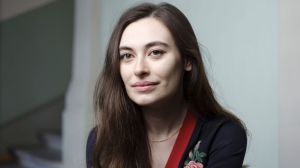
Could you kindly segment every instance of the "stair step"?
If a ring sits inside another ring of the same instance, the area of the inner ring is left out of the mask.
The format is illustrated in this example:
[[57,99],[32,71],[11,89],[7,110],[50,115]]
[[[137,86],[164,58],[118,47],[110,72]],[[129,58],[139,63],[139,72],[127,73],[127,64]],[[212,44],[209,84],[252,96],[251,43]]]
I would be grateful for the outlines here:
[[27,168],[23,166],[20,165],[20,164],[14,163],[16,164],[0,164],[0,167],[3,168]]
[[20,164],[25,167],[32,168],[61,168],[63,167],[62,164],[61,152],[62,151],[49,148],[39,148],[35,149],[16,149],[15,152],[17,156],[19,159]]

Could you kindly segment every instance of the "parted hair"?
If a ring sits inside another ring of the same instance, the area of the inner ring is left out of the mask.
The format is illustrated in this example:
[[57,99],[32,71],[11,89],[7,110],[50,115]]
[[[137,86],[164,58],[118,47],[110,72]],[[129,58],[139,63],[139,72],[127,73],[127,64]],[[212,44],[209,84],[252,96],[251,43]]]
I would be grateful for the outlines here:
[[95,90],[94,99],[94,105],[96,116],[97,125],[95,146],[93,150],[93,155],[92,164],[94,168],[132,168],[136,167],[143,168],[151,168],[151,153],[145,124],[141,108],[130,99],[127,94],[120,73],[120,59],[119,46],[122,34],[126,27],[130,24],[140,19],[150,17],[157,19],[165,25],[171,33],[182,58],[190,62],[193,70],[185,72],[183,80],[183,90],[185,99],[193,109],[194,115],[198,117],[205,116],[211,116],[228,117],[239,122],[243,125],[239,119],[234,115],[226,110],[217,102],[207,77],[198,42],[191,25],[183,13],[173,5],[166,3],[155,4],[149,3],[143,3],[130,8],[123,13],[115,26],[113,30],[107,47],[106,56],[103,69],[98,79]]

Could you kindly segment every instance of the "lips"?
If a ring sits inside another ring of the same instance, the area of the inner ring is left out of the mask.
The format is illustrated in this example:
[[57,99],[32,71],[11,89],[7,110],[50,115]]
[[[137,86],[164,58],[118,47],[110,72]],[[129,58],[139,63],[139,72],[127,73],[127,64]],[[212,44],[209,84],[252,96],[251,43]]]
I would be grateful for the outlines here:
[[158,82],[142,81],[140,81],[135,83],[131,86],[134,88],[138,91],[141,92],[146,92],[151,90],[155,88],[158,83]]

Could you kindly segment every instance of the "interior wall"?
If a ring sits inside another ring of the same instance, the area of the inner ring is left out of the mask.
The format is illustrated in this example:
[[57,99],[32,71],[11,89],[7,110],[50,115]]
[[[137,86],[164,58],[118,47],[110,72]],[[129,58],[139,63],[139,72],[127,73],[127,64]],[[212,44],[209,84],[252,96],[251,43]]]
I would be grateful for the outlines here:
[[[278,63],[278,1],[269,0],[259,1],[217,0],[213,1],[197,0],[186,1],[172,0],[166,0],[179,8],[189,19],[202,46],[204,52],[207,69],[210,75],[210,79],[217,96],[221,103],[231,111],[240,117],[245,123],[250,132],[248,149],[246,154],[245,163],[255,168],[266,167],[278,168]],[[100,33],[101,55],[104,55],[109,36],[113,27],[120,15],[125,9],[139,1],[135,0],[122,1],[114,0],[102,0],[100,6],[100,21],[101,29]],[[149,1],[152,2],[161,2],[159,1]]]
[[85,160],[86,147],[87,137],[91,130],[94,126],[93,95],[97,78],[100,72],[100,65],[101,63],[100,59],[99,42],[100,22],[99,15],[101,1],[89,1],[75,0],[75,15],[73,51],[72,78],[66,96],[66,106],[63,112],[63,167],[67,168],[80,167],[86,167]]
[[14,119],[52,100],[65,94],[67,88],[71,77],[72,53],[73,25],[73,0],[66,0],[62,1],[55,1],[44,6],[32,10],[21,15],[15,16],[0,22],[0,79],[1,83],[0,88],[0,126],[5,124]]
[[0,0],[0,20],[2,21],[7,20],[25,13],[36,8],[38,8],[42,6],[52,2],[56,0],[21,0],[23,1],[17,0]]
[[279,136],[280,134],[279,142],[280,148],[279,153],[280,163],[280,167],[296,167],[299,165],[300,145],[299,147],[300,134],[299,127],[300,129],[300,124],[299,120],[300,116],[300,108],[299,104],[300,100],[300,88],[299,90],[300,82],[300,74],[299,76],[300,68],[300,50],[299,46],[300,42],[300,11],[299,9],[300,5],[300,1],[292,0],[279,0],[280,7],[279,8],[279,23],[280,27],[279,32],[279,93],[280,97],[279,102]]

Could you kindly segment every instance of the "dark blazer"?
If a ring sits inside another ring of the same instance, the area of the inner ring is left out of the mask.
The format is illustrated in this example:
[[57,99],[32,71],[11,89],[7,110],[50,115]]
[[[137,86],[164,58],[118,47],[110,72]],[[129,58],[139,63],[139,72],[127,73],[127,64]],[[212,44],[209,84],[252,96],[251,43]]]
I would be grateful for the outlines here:
[[[219,118],[215,117],[206,117],[204,118],[199,118],[194,129],[191,137],[183,155],[181,158],[178,168],[182,168],[188,165],[197,164],[202,166],[205,168],[241,168],[243,163],[247,145],[247,137],[246,132],[238,122],[222,117]],[[87,167],[91,168],[90,162],[95,141],[96,137],[95,135],[96,129],[94,128],[91,132],[88,138],[86,151]]]
[[204,168],[241,168],[243,163],[247,145],[247,137],[246,132],[243,128],[238,122],[225,118],[208,117],[206,118],[202,118],[197,121],[195,128],[185,151],[178,167],[182,168],[187,165],[191,161],[200,162]]

